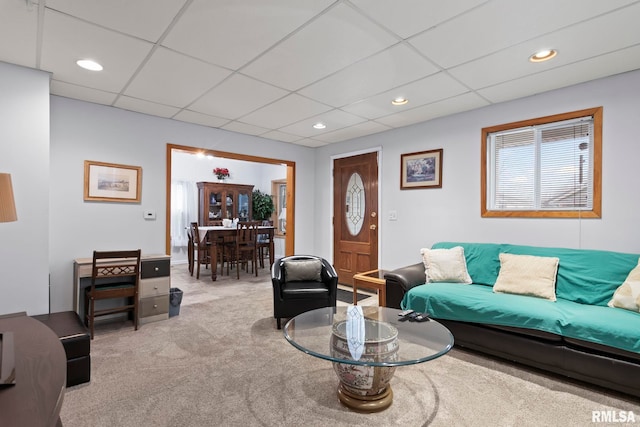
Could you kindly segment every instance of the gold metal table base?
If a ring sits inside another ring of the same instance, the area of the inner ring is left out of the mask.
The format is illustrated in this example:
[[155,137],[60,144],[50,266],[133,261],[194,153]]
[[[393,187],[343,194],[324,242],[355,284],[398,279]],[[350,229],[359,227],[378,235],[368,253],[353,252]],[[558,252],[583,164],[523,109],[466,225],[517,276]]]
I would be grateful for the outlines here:
[[347,390],[340,384],[338,387],[337,394],[339,399],[342,404],[351,409],[358,412],[367,413],[379,412],[385,410],[392,404],[393,398],[393,394],[390,384],[380,394],[369,396],[363,396],[352,393]]

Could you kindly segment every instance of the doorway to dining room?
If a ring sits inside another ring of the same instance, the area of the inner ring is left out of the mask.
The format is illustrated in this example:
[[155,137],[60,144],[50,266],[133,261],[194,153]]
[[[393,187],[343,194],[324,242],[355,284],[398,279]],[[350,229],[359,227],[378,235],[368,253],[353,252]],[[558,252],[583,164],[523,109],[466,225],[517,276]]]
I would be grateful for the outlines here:
[[[271,216],[274,226],[279,228],[285,224],[289,225],[286,232],[276,233],[274,254],[281,256],[292,254],[294,250],[294,214],[295,162],[191,147],[167,144],[166,221],[166,253],[171,254],[172,264],[187,263],[187,239],[185,227],[191,221],[198,221],[198,195],[197,182],[219,182],[214,169],[225,169],[230,173],[223,181],[229,184],[247,184],[272,197],[276,209]],[[274,189],[279,190],[276,195]],[[287,205],[293,208],[286,209]]]

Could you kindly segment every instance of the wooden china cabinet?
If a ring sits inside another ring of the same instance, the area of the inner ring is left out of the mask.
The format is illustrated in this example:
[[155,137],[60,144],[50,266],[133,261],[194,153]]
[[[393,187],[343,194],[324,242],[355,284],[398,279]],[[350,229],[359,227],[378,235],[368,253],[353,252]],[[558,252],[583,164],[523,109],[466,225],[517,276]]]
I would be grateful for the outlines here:
[[252,220],[252,199],[253,185],[232,184],[209,182],[197,182],[199,198],[199,214],[198,223],[201,225],[212,225],[226,218],[232,219],[237,218],[241,221],[248,221]]

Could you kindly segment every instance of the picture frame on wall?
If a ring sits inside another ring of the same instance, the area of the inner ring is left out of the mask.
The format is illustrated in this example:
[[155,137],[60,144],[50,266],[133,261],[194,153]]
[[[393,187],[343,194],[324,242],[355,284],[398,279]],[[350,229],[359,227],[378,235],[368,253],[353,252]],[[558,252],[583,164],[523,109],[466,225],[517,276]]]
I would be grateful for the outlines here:
[[442,171],[443,149],[436,149],[427,151],[408,153],[401,155],[401,172],[400,189],[442,188]]
[[84,201],[122,202],[139,203],[141,200],[141,190],[142,168],[137,166],[124,165],[85,160],[84,165]]

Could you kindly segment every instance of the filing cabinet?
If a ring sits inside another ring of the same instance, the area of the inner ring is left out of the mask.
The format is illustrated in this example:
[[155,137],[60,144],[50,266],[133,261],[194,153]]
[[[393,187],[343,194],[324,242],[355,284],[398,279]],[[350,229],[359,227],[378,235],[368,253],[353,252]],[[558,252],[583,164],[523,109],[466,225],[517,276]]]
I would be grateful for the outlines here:
[[138,317],[140,325],[156,321],[168,319],[169,315],[169,297],[171,284],[170,275],[170,260],[168,257],[161,259],[142,259],[140,267],[139,297],[139,304]]

